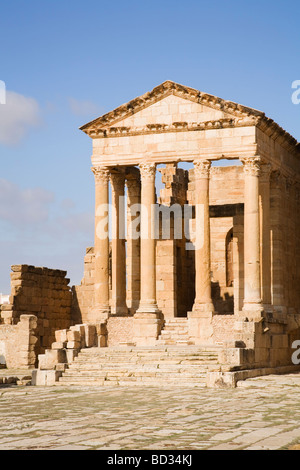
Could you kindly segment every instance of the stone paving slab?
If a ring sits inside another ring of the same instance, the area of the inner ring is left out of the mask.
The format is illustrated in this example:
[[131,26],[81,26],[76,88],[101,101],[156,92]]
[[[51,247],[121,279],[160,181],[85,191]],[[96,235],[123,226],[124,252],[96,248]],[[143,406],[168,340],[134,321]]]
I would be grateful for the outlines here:
[[284,376],[271,376],[248,379],[235,389],[219,390],[202,388],[160,387],[130,387],[126,388],[104,387],[48,387],[8,386],[0,389],[0,450],[37,450],[41,449],[62,450],[240,450],[260,450],[299,449],[300,441],[300,374],[292,374]]

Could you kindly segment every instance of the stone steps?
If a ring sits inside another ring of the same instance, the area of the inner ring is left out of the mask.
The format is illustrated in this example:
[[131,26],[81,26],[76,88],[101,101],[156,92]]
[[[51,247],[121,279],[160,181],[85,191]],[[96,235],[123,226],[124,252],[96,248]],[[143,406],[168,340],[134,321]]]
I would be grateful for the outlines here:
[[64,385],[123,386],[132,384],[139,385],[149,385],[162,386],[166,385],[195,386],[204,387],[206,383],[206,372],[219,370],[218,359],[218,348],[201,348],[193,346],[185,347],[170,347],[136,348],[132,347],[114,348],[96,348],[82,349],[78,356],[60,378],[58,384]]
[[191,361],[193,362],[187,360],[183,361],[171,361],[171,360],[167,362],[158,361],[134,363],[132,362],[124,362],[117,364],[110,362],[102,363],[96,364],[98,363],[86,362],[86,363],[78,361],[71,364],[71,368],[84,369],[89,368],[89,370],[101,370],[109,368],[110,369],[131,368],[129,369],[146,368],[157,368],[165,370],[178,369],[178,367],[195,370],[200,366],[213,366],[216,364],[216,360],[204,361]]
[[[178,371],[163,371],[158,369],[146,370],[139,370],[137,371],[125,369],[123,370],[107,370],[97,371],[96,378],[107,377],[158,377],[177,378],[179,373],[181,378],[195,378],[204,377],[207,371],[205,370],[198,372],[192,372],[188,373],[180,370]],[[95,378],[95,370],[72,370],[66,372],[63,377],[69,377],[76,378],[80,379],[84,377],[88,377]]]
[[154,378],[131,378],[133,377],[127,378],[123,377],[115,380],[111,379],[85,379],[83,383],[82,379],[78,380],[65,379],[65,377],[61,377],[59,382],[56,382],[55,385],[74,386],[96,386],[100,387],[109,386],[125,386],[155,386],[159,387],[170,386],[180,386],[185,388],[190,387],[199,387],[206,388],[206,381],[204,378],[202,381],[199,379],[194,380],[190,379],[183,381],[178,382],[178,380],[163,378],[164,379]]
[[156,343],[163,345],[181,345],[179,344],[185,345],[194,344],[190,340],[188,333],[188,322],[187,318],[174,318],[170,319],[166,319],[164,326],[158,339]]
[[[113,356],[109,355],[105,356],[91,356],[88,358],[90,362],[95,362],[97,363],[105,361],[105,363],[110,361],[114,361],[117,359],[119,363],[124,362],[140,363],[144,361],[151,362],[155,360],[162,361],[180,361],[185,360],[192,361],[190,360],[196,361],[200,361],[213,360],[218,356],[213,354],[199,355],[194,355],[188,356],[173,354],[175,355],[168,355],[130,356],[130,358],[125,356]],[[86,357],[84,355],[80,356],[74,360],[77,362],[85,362]]]
[[200,371],[217,370],[216,364],[202,364],[193,368],[181,364],[177,365],[172,365],[175,367],[162,367],[160,364],[149,367],[143,365],[138,367],[134,367],[126,365],[122,367],[113,367],[109,366],[96,368],[97,367],[91,367],[88,363],[85,367],[81,366],[75,365],[65,371],[68,375],[74,372],[79,373],[83,372],[92,373],[97,373],[107,372],[116,373],[125,371],[129,373],[142,372],[148,373],[152,372],[167,373],[185,373],[196,374]]

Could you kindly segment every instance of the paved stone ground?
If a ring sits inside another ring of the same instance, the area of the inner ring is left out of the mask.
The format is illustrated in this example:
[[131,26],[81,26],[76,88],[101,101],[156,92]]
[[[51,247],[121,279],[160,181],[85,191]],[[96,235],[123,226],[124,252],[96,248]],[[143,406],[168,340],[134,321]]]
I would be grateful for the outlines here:
[[171,387],[162,388],[133,386],[129,388],[59,387],[44,387],[4,386],[0,387],[0,450],[23,449],[114,450],[185,450],[210,449],[229,450],[246,449],[257,450],[299,448],[300,438],[300,374],[291,374],[284,376],[267,376],[240,382],[239,387],[235,389],[224,390],[193,388],[186,389]]

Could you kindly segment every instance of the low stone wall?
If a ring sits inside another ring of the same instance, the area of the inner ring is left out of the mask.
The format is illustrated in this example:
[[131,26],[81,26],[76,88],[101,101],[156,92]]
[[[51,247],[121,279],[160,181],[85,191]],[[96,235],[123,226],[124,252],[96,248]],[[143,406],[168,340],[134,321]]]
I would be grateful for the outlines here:
[[293,367],[292,357],[293,351],[291,337],[286,331],[286,325],[275,322],[267,322],[264,318],[254,321],[236,320],[232,334],[232,341],[227,343],[226,347],[221,352],[219,358],[220,363],[233,366],[235,370],[240,370],[268,368]]
[[55,331],[60,329],[67,328],[72,324],[71,314],[72,294],[69,284],[69,279],[66,278],[66,271],[23,265],[12,266],[10,304],[6,305],[1,305],[1,323],[5,325],[16,325],[19,321],[22,315],[33,315],[37,317],[37,332],[38,342],[37,349],[39,354],[50,347],[55,338]]
[[38,356],[38,369],[34,370],[32,374],[32,385],[43,386],[48,385],[52,385],[58,382],[63,373],[75,360],[82,348],[103,347],[107,347],[107,327],[106,323],[99,323],[94,325],[90,324],[80,324],[71,326],[70,329],[59,330],[55,332],[55,337],[56,341],[51,345],[51,349],[46,349],[45,353]]
[[20,315],[20,321],[15,325],[0,325],[0,364],[10,369],[20,368],[25,369],[32,369],[36,367],[37,357],[37,347],[38,343],[37,330],[37,317],[32,315]]

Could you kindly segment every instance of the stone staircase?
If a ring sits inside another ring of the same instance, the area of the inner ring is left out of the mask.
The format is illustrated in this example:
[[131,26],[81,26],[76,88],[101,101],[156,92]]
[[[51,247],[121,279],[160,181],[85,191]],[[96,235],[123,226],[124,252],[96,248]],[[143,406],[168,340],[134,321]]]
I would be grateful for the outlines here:
[[158,345],[190,345],[194,343],[189,339],[188,331],[188,322],[187,318],[180,318],[176,318],[166,319],[165,324],[157,341]]
[[117,386],[136,385],[167,386],[174,385],[187,387],[192,386],[205,387],[207,372],[221,370],[218,361],[218,347],[180,346],[154,346],[152,347],[115,347],[82,349],[80,353],[64,372],[57,385],[98,386]]

